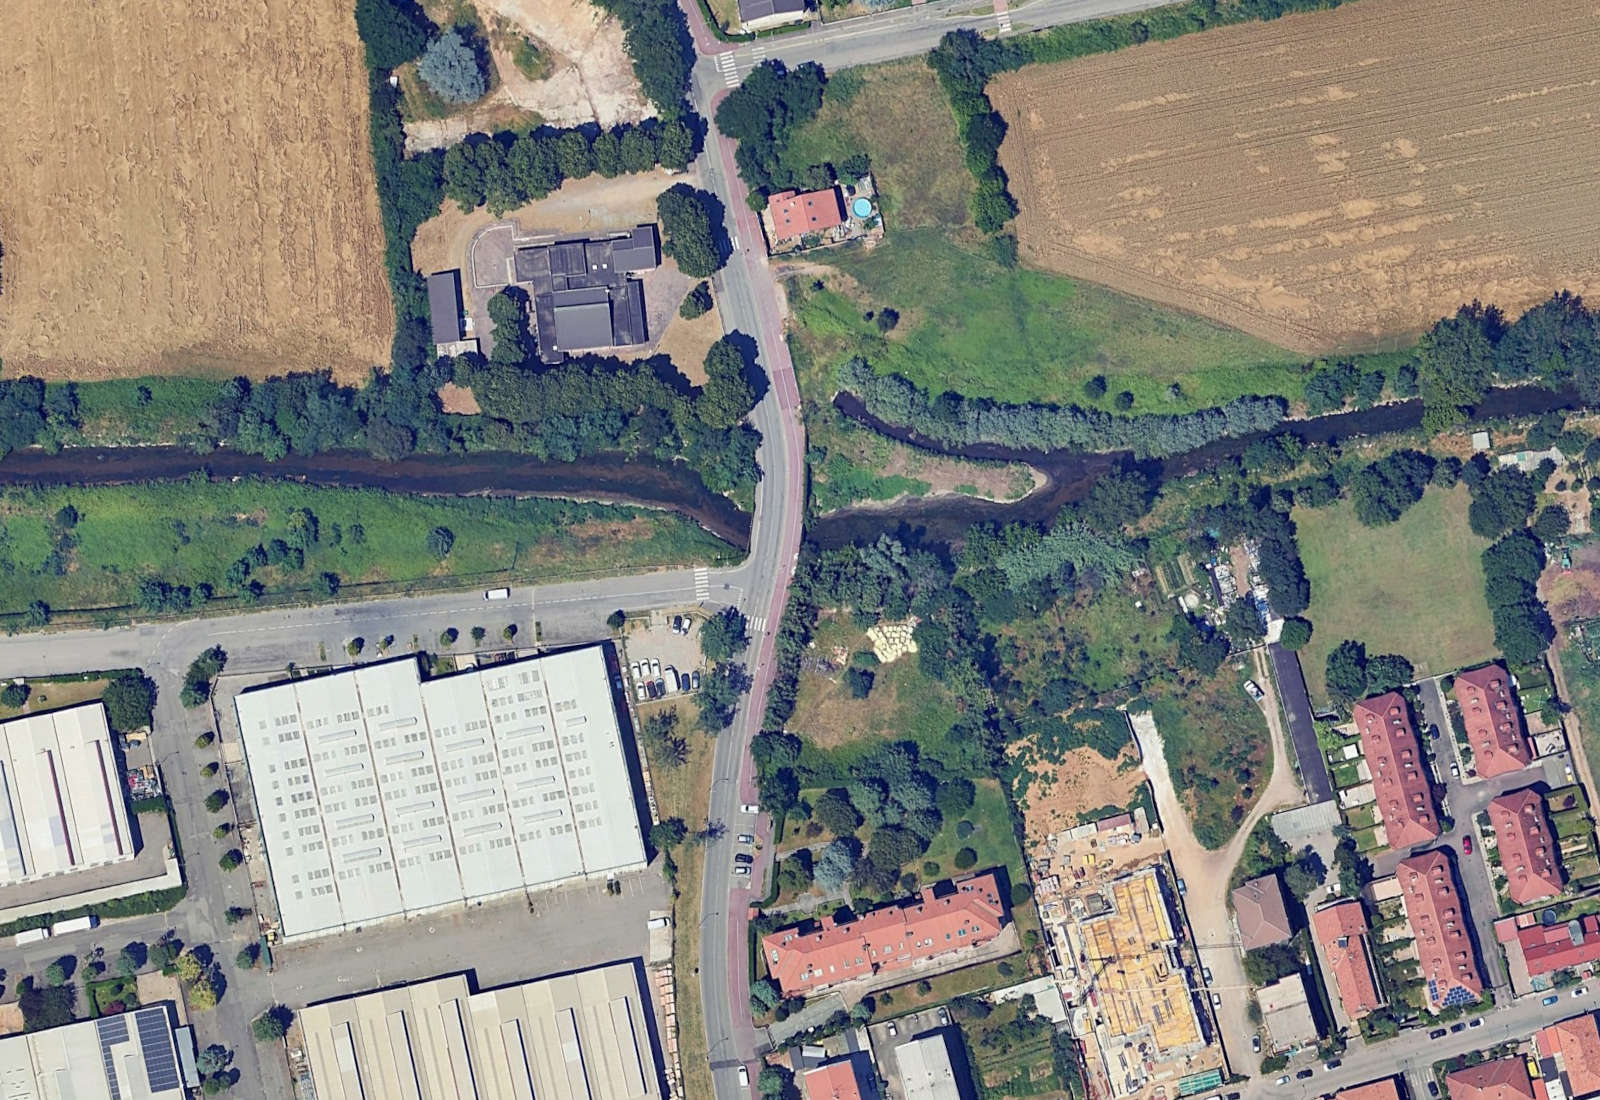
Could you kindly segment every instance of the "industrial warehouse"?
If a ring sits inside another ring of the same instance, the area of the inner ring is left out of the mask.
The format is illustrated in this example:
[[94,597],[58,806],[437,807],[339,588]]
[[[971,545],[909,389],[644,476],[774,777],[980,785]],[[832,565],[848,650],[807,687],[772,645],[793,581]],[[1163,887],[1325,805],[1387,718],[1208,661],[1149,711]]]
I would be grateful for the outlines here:
[[308,1068],[318,1100],[404,1100],[447,1095],[465,1100],[651,1100],[662,1095],[648,1007],[634,963],[617,964],[473,994],[465,977],[457,975],[307,1007],[298,1015],[296,1056]]
[[173,1100],[189,1095],[180,1071],[171,1020],[167,1007],[155,1006],[0,1039],[0,1095],[9,1100]]
[[123,795],[123,783],[111,742],[104,706],[96,702],[0,723],[0,885],[9,885],[132,859],[135,853]]
[[604,651],[593,646],[423,681],[417,659],[400,659],[244,691],[234,700],[278,913],[279,932],[285,939],[331,933],[377,921],[646,866],[629,750],[619,726]]

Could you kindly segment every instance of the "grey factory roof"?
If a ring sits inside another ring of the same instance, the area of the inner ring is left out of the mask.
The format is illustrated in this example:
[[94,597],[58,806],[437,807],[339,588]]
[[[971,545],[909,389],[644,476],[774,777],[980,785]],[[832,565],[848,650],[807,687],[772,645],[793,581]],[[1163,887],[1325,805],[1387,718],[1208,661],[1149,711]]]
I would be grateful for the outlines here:
[[[473,994],[464,976],[451,976],[307,1007],[297,1017],[317,1100],[419,1100],[420,1096],[446,1095],[464,1100],[648,1100],[660,1097],[658,1068],[644,996],[634,964],[618,964]],[[418,1081],[443,1084],[438,1091],[419,1092]]]
[[894,1047],[905,1100],[963,1100],[954,1070],[946,1037],[941,1030]]
[[235,699],[265,851],[285,938],[318,934],[572,879],[645,866],[643,842],[634,798],[629,750],[618,724],[604,652],[593,646],[422,681],[416,659],[400,659],[244,691]]
[[462,310],[459,271],[453,269],[429,275],[427,281],[432,338],[436,345],[458,341],[463,337]]
[[771,17],[775,15],[786,15],[804,13],[807,9],[806,0],[738,0],[738,8],[740,20],[747,23]]
[[11,1100],[176,1100],[186,1095],[180,1080],[170,1017],[166,1007],[152,1006],[131,1012],[73,1023],[40,1031],[0,1038],[0,1095]]
[[0,722],[0,886],[134,858],[135,854],[123,793],[124,789],[102,704],[96,702]]

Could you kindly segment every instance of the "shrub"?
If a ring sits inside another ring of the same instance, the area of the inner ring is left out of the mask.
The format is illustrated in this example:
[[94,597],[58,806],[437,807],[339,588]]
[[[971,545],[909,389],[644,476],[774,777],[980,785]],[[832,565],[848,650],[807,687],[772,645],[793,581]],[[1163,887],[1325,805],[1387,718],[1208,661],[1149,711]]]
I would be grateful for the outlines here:
[[0,689],[0,704],[10,708],[17,709],[25,705],[30,693],[28,685],[24,683],[13,682],[7,684],[4,689]]
[[206,798],[204,804],[206,809],[210,812],[215,813],[219,812],[228,804],[229,798],[228,793],[224,790],[218,789],[211,792]]
[[426,537],[426,544],[430,553],[441,561],[448,556],[454,544],[454,533],[446,526],[436,526],[429,531]]
[[978,858],[977,852],[969,847],[962,847],[955,855],[953,859],[954,867],[959,870],[968,870],[976,865]]
[[487,86],[485,75],[476,52],[457,30],[451,29],[433,40],[426,48],[418,65],[418,73],[434,93],[451,103],[471,103],[483,97]]
[[708,282],[702,281],[693,288],[685,298],[679,309],[679,315],[685,319],[690,320],[700,317],[709,311],[714,303]]
[[1298,617],[1293,617],[1285,620],[1280,633],[1279,643],[1283,648],[1293,651],[1301,649],[1311,641],[1313,630],[1312,625],[1308,620]]
[[265,1011],[253,1021],[251,1027],[254,1038],[259,1042],[270,1042],[282,1039],[293,1019],[293,1013],[285,1005],[275,1005]]
[[241,852],[236,849],[229,849],[219,859],[219,867],[225,871],[232,871],[241,866],[244,860]]

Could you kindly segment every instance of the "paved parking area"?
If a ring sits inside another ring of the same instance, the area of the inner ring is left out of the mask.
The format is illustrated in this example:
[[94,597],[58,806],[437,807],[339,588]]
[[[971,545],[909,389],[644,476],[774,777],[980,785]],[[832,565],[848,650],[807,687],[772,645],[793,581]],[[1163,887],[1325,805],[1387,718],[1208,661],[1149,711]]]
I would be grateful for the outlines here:
[[[699,618],[693,618],[687,635],[673,632],[670,625],[673,615],[665,613],[652,614],[649,625],[630,626],[623,643],[623,658],[626,665],[650,660],[659,661],[663,674],[669,666],[681,672],[702,668],[699,635]],[[633,690],[631,672],[629,690]]]
[[952,1052],[951,1057],[952,1063],[959,1066],[965,1057],[963,1041],[960,1029],[952,1022],[947,1025],[940,1020],[941,1008],[935,1007],[906,1015],[884,1023],[872,1025],[868,1030],[873,1057],[879,1073],[886,1084],[886,1096],[892,1100],[904,1100],[905,1094],[894,1049],[905,1042],[937,1033],[943,1033]]

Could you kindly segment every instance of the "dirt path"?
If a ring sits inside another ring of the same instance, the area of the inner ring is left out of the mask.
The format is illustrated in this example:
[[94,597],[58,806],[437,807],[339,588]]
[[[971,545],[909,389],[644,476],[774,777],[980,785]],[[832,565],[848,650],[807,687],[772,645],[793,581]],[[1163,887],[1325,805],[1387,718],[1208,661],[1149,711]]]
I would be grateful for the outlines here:
[[1213,851],[1199,844],[1171,782],[1160,734],[1149,714],[1133,717],[1133,726],[1163,825],[1165,839],[1176,869],[1187,885],[1184,905],[1203,965],[1212,970],[1211,990],[1221,995],[1222,1003],[1216,1014],[1232,1070],[1253,1075],[1259,1071],[1259,1056],[1251,1054],[1244,1038],[1256,1030],[1247,1017],[1252,991],[1244,975],[1227,906],[1228,880],[1255,825],[1270,812],[1300,803],[1304,798],[1288,754],[1287,739],[1265,649],[1256,649],[1251,654],[1256,680],[1265,693],[1263,704],[1272,741],[1273,772],[1271,780],[1227,847]]

